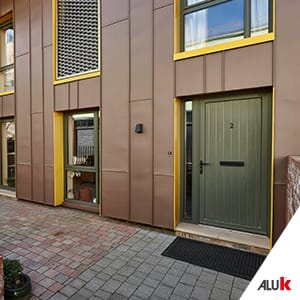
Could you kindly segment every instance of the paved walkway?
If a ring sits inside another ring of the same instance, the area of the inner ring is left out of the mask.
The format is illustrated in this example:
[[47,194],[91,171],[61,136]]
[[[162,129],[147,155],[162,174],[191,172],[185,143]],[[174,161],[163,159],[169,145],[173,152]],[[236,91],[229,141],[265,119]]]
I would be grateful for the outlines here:
[[15,258],[20,259],[24,266],[25,272],[29,274],[32,280],[33,290],[31,299],[72,299],[76,300],[95,299],[212,299],[221,300],[238,299],[249,282],[238,278],[161,256],[162,251],[175,239],[174,235],[165,233],[149,228],[145,229],[131,224],[111,220],[92,214],[61,207],[55,208],[22,201],[17,201],[0,197],[0,255],[9,258]]

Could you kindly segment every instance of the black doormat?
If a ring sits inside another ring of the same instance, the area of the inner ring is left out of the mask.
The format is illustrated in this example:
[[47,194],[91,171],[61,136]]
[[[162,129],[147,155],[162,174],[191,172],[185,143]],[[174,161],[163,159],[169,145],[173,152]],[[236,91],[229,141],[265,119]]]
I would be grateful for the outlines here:
[[246,252],[235,249],[205,243],[198,241],[178,237],[165,249],[162,255],[206,268],[238,277],[249,280],[252,279],[263,262],[266,256]]

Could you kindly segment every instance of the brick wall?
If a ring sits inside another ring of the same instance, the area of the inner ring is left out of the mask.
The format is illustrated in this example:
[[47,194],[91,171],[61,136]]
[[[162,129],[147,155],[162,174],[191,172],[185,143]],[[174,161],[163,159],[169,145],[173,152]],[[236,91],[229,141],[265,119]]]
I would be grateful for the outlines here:
[[300,205],[300,156],[289,156],[288,158],[287,183],[287,221],[289,221],[292,217]]
[[0,300],[3,300],[4,298],[4,288],[3,273],[3,259],[0,255]]

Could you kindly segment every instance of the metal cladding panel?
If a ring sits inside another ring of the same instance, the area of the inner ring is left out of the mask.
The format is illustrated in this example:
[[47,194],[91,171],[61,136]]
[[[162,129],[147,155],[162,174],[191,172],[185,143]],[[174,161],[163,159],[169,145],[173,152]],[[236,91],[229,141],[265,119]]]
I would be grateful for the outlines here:
[[154,202],[153,221],[153,225],[164,228],[173,229],[174,227],[173,214],[174,216],[173,193],[173,180],[174,180],[173,176],[154,176]]
[[63,84],[61,84],[54,86],[55,102],[55,110],[57,111],[61,111],[68,110],[69,108],[69,84],[67,83]]
[[70,96],[70,107],[68,107],[72,110],[73,109],[77,109],[78,107],[78,81],[75,81],[70,83],[70,92],[69,90]]
[[174,0],[154,0],[154,9],[155,9],[169,5],[174,3]]
[[12,11],[13,9],[13,0],[1,0],[0,5],[0,14],[1,16],[6,14]]
[[79,81],[79,93],[78,97],[79,104],[79,108],[99,107],[101,102],[101,92],[100,81],[100,77],[94,77],[96,78],[92,78]]
[[[131,120],[130,133],[131,137],[130,139],[131,143],[130,147],[131,151],[130,168],[130,189],[131,193],[130,212],[130,220],[136,222],[152,224],[153,186],[153,134],[152,109],[153,103],[151,99],[146,101],[137,101],[131,103]],[[143,126],[143,133],[135,133],[135,125],[142,122]]]
[[155,10],[154,17],[154,99],[154,174],[173,174],[173,122],[174,76],[175,69],[173,59],[173,6],[168,6]]
[[103,171],[102,174],[102,215],[105,216],[113,217],[126,220],[129,220],[129,174],[121,172],[111,172]]
[[46,204],[53,205],[54,199],[54,176],[53,178],[54,169],[53,167],[45,166],[44,172],[45,172],[44,179],[45,177],[44,188],[44,201]]
[[3,117],[3,97],[0,97],[0,117]]
[[18,164],[16,170],[16,194],[17,198],[25,200],[32,200],[32,191],[31,189],[32,185],[31,166],[32,165],[28,165]]
[[202,94],[204,91],[204,60],[203,56],[199,57],[182,60],[176,62],[176,96],[181,97],[179,96],[189,95]]
[[286,156],[300,153],[300,141],[298,137],[300,128],[299,118],[300,104],[299,93],[300,71],[299,64],[300,42],[298,38],[299,32],[300,21],[297,15],[300,9],[300,1],[291,1],[288,6],[280,1],[276,1],[276,38],[274,42],[274,62],[275,66],[274,71],[275,101],[275,182],[281,184],[285,184],[286,180]]
[[33,162],[32,169],[32,183],[33,181],[32,190],[32,200],[35,202],[44,203],[45,199],[44,198],[44,183],[45,185],[44,178],[44,165],[40,164],[34,164]]
[[14,28],[15,32],[15,45],[15,53],[16,57],[25,54],[29,52],[30,44],[29,24],[30,20],[29,5],[29,0],[23,0],[21,1],[17,1],[15,8]]
[[[123,171],[128,172],[129,168],[129,25],[127,20],[103,28],[102,44],[102,69],[103,73],[102,78],[102,170]],[[120,49],[122,49],[122,55],[120,55]]]
[[24,80],[24,78],[30,79],[30,72],[29,55],[24,55],[20,57],[17,57],[15,62],[16,78],[16,82],[19,82],[16,86],[16,94],[17,98],[16,105],[16,120],[17,118],[16,127],[16,137],[17,141],[16,145],[17,151],[17,164],[31,164],[31,114],[30,109],[31,105],[30,98],[30,84],[29,80]]
[[101,2],[102,6],[101,7],[102,25],[103,27],[117,22],[126,19],[128,19],[129,15],[129,0],[125,0],[119,1],[121,0],[102,0]]
[[130,80],[131,88],[131,100],[148,99],[152,99],[153,95],[153,75],[152,71],[153,65],[153,2],[148,0],[133,0],[130,5],[131,12],[130,25],[130,39],[131,45],[130,47],[131,51],[130,55],[131,59],[131,82]]
[[42,4],[43,8],[42,7],[43,22],[42,26],[43,32],[43,45],[44,47],[48,46],[52,44],[52,0],[42,0]]
[[[57,77],[61,78],[72,75],[88,72],[99,69],[99,23],[98,8],[99,0],[79,1],[57,0]],[[86,54],[83,57],[82,53]]]
[[261,87],[272,86],[273,82],[272,69],[272,42],[231,50],[225,52],[224,78],[225,82],[225,90],[227,91]]
[[205,63],[206,77],[206,85],[205,87],[206,93],[218,92],[222,90],[222,77],[223,79],[222,72],[222,65],[223,53],[214,53],[216,54],[211,54],[206,56],[205,59],[206,65]]
[[3,96],[2,101],[2,116],[5,117],[11,117],[15,115],[15,95],[5,95],[7,96]]
[[43,153],[44,153],[43,149],[44,141],[44,132],[43,115],[40,113],[36,114],[32,114],[32,163],[38,165],[42,165],[44,161],[44,157]]

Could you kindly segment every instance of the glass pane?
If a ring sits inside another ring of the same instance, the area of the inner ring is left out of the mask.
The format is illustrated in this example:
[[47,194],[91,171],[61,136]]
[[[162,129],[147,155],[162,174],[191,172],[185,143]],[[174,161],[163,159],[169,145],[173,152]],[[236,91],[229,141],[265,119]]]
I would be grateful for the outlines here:
[[267,33],[269,32],[269,0],[251,0],[251,36],[254,36]]
[[4,186],[15,187],[15,122],[1,122],[1,178],[1,185]]
[[244,0],[233,0],[222,3],[185,15],[185,50],[191,50],[233,40],[242,39],[244,34]]
[[191,219],[192,217],[192,103],[193,102],[189,101],[185,103],[185,193],[184,214],[184,218],[187,219]]
[[4,71],[0,72],[0,92],[10,91],[14,89],[14,69],[13,67]]
[[96,173],[91,172],[71,171],[67,171],[67,198],[70,200],[78,200],[83,201],[86,203],[90,203],[95,204],[97,203],[96,192]]
[[14,32],[12,28],[12,25],[8,25],[7,27],[1,29],[0,31],[0,35],[1,55],[1,67],[9,65],[14,63]]
[[94,151],[94,130],[95,132],[94,123],[94,113],[82,113],[80,114],[73,114],[68,117],[68,164],[75,166],[95,166]]
[[200,3],[205,1],[207,0],[187,0],[186,3],[187,6],[189,6]]

